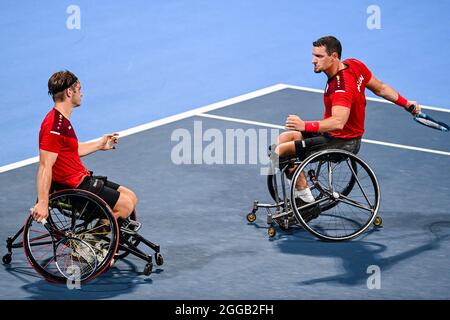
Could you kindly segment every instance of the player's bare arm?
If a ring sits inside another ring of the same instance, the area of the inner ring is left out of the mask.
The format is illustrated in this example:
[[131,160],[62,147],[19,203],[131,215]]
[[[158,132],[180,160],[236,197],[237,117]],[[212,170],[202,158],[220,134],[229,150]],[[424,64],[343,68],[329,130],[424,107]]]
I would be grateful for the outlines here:
[[118,135],[117,133],[113,133],[111,134],[107,134],[105,135],[101,138],[97,140],[88,142],[79,142],[78,148],[78,152],[80,157],[85,156],[94,152],[101,150],[106,151],[104,150],[108,150],[115,149],[115,144],[117,144],[119,139]]
[[[332,116],[326,119],[318,121],[319,125],[319,132],[326,132],[343,129],[349,117],[350,113],[350,108],[336,105],[332,107]],[[289,115],[286,121],[285,127],[289,130],[305,131],[306,121],[304,121],[299,117],[295,115]]]
[[[399,95],[397,91],[387,84],[379,80],[374,76],[372,76],[371,80],[367,83],[366,87],[372,91],[375,94],[391,102],[395,103],[399,100]],[[411,101],[407,100],[406,104],[406,108],[410,107],[411,105],[415,105],[415,109],[413,114],[417,114],[422,110],[417,102],[418,101]]]
[[38,200],[36,204],[33,209],[32,213],[34,218],[39,222],[48,217],[48,206],[49,192],[52,181],[52,168],[59,154],[47,151],[41,149],[40,151],[39,164],[37,178],[37,184]]

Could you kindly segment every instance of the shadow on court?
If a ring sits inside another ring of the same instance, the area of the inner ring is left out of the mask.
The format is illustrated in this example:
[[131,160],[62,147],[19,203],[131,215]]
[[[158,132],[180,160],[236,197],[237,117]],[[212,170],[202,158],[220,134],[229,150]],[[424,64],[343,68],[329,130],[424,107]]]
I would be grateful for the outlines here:
[[[441,247],[441,243],[450,240],[450,220],[442,220],[440,221],[430,222],[423,228],[423,232],[419,233],[405,234],[387,239],[383,237],[384,240],[397,241],[403,241],[408,240],[414,243],[414,239],[423,238],[424,235],[430,238],[424,243],[414,246],[411,249],[403,250],[397,254],[385,257],[383,255],[387,250],[387,246],[381,243],[364,240],[367,238],[373,238],[373,235],[382,230],[373,228],[360,237],[349,242],[329,242],[316,239],[306,231],[299,227],[295,227],[285,232],[280,231],[274,239],[271,239],[278,247],[282,253],[299,255],[317,258],[330,258],[340,263],[344,272],[336,275],[306,280],[297,283],[301,285],[308,285],[320,283],[334,283],[353,286],[366,283],[368,276],[367,267],[371,265],[378,266],[384,273],[398,264],[420,255],[427,251],[437,250]],[[259,224],[256,228],[266,228]]]
[[[38,276],[32,267],[24,262],[19,266],[6,266],[6,271],[17,279],[17,283],[24,283],[21,289],[28,294],[30,299],[71,300],[80,299],[84,300],[99,299],[116,298],[126,293],[132,293],[139,286],[151,286],[153,282],[152,278],[142,276],[142,269],[129,260],[126,259],[116,263],[120,266],[114,266],[97,278],[85,284],[81,284],[80,289],[70,289],[64,284],[52,284]],[[161,274],[164,270],[160,268],[153,269],[153,274]]]

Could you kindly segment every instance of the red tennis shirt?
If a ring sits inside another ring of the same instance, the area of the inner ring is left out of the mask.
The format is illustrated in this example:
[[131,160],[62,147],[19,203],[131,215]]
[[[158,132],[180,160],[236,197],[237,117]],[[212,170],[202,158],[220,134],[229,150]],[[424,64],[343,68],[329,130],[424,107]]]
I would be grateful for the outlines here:
[[331,117],[332,113],[332,107],[337,105],[350,108],[350,114],[347,122],[342,130],[335,130],[328,133],[337,138],[349,139],[363,136],[364,131],[365,109],[366,105],[365,90],[367,84],[370,80],[372,76],[371,71],[360,61],[356,59],[346,59],[343,62],[347,67],[328,80],[324,95],[324,100],[325,108],[324,119]]
[[80,184],[84,177],[90,175],[89,171],[85,168],[81,161],[78,151],[78,140],[74,130],[69,120],[62,115],[59,111],[53,108],[46,116],[41,125],[39,136],[39,148],[46,151],[57,153],[58,157],[52,169],[52,180],[58,183],[72,187],[76,187]]

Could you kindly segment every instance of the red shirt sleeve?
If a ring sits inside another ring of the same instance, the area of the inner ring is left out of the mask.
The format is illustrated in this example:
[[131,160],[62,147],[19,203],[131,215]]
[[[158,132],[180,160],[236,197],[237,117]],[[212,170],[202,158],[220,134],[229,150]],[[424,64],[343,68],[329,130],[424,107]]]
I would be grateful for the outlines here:
[[39,137],[39,148],[46,151],[57,153],[59,153],[63,145],[64,139],[64,138],[59,132],[53,131],[47,126],[43,126],[41,129]]
[[364,86],[370,81],[372,77],[372,73],[364,63],[359,60],[355,60],[357,59],[354,60],[357,65],[359,70],[363,76],[364,78]]
[[365,85],[370,81],[372,77],[372,73],[367,67],[364,63],[361,63],[361,72],[364,78]]
[[337,105],[346,107],[351,108],[353,101],[353,95],[349,88],[345,88],[348,89],[344,92],[342,92],[338,91],[333,93],[330,97],[331,102],[331,106],[335,106]]

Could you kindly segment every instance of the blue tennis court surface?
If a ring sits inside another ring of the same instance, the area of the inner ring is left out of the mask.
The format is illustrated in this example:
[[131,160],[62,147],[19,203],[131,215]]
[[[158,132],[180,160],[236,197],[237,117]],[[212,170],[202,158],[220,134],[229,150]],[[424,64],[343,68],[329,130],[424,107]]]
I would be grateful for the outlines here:
[[378,79],[390,84],[409,100],[418,100],[428,114],[450,124],[448,79],[450,42],[449,1],[413,2],[402,0],[296,1],[292,0],[222,1],[189,0],[116,2],[108,1],[20,1],[4,0],[0,2],[0,31],[2,72],[0,76],[0,220],[0,256],[6,254],[5,240],[19,229],[35,201],[39,124],[53,104],[47,93],[47,80],[53,72],[68,68],[81,79],[84,94],[82,106],[74,111],[71,119],[80,142],[95,139],[108,132],[120,132],[122,137],[116,151],[95,153],[82,159],[89,169],[133,189],[139,198],[137,213],[143,236],[161,245],[164,262],[150,277],[143,276],[144,261],[131,257],[119,262],[99,277],[76,290],[46,282],[30,267],[21,249],[14,251],[12,264],[0,268],[0,299],[17,300],[57,299],[174,300],[236,299],[243,300],[450,299],[450,136],[419,125],[400,108],[369,97],[366,116],[366,131],[359,156],[371,166],[380,182],[382,229],[371,229],[360,237],[344,243],[322,242],[298,227],[283,233],[280,229],[274,239],[268,239],[265,213],[261,209],[254,224],[249,224],[246,218],[254,201],[271,202],[262,168],[268,167],[267,148],[283,125],[288,114],[296,114],[309,121],[323,118],[323,93],[326,77],[312,73],[311,42],[329,33],[342,40],[344,57],[362,59]]
[[[450,147],[448,135],[420,126],[412,121],[409,115],[393,105],[370,100],[367,107],[365,140],[359,154],[374,170],[381,185],[381,208],[379,213],[384,221],[384,228],[370,230],[357,239],[342,243],[321,242],[299,227],[286,232],[279,231],[274,239],[268,240],[265,215],[261,212],[255,224],[246,223],[246,215],[251,209],[253,200],[270,201],[264,177],[260,172],[265,160],[261,155],[256,163],[251,163],[247,153],[244,164],[237,164],[240,150],[234,144],[234,164],[227,164],[224,153],[222,164],[206,164],[204,156],[199,164],[175,164],[173,151],[179,143],[173,133],[189,132],[192,139],[191,158],[194,163],[196,129],[222,136],[240,129],[270,134],[270,130],[282,124],[287,114],[300,114],[307,119],[319,118],[323,111],[321,92],[307,91],[291,86],[279,86],[265,94],[257,94],[206,112],[200,110],[189,116],[124,137],[115,151],[94,154],[83,159],[88,168],[134,189],[140,200],[137,211],[138,218],[143,224],[142,235],[160,244],[166,262],[149,277],[142,275],[144,262],[131,257],[119,262],[98,278],[82,286],[80,290],[69,290],[63,285],[53,285],[40,278],[28,264],[21,250],[16,250],[11,265],[0,268],[0,299],[304,299],[450,299],[450,281],[448,272],[450,246],[449,185]],[[36,163],[0,174],[1,196],[2,240],[16,231],[25,220],[28,208],[32,205],[36,196],[35,185]],[[380,289],[369,289],[368,284],[374,267],[380,271]],[[450,112],[428,110],[446,122],[450,122]],[[203,138],[203,149],[212,142]]]

